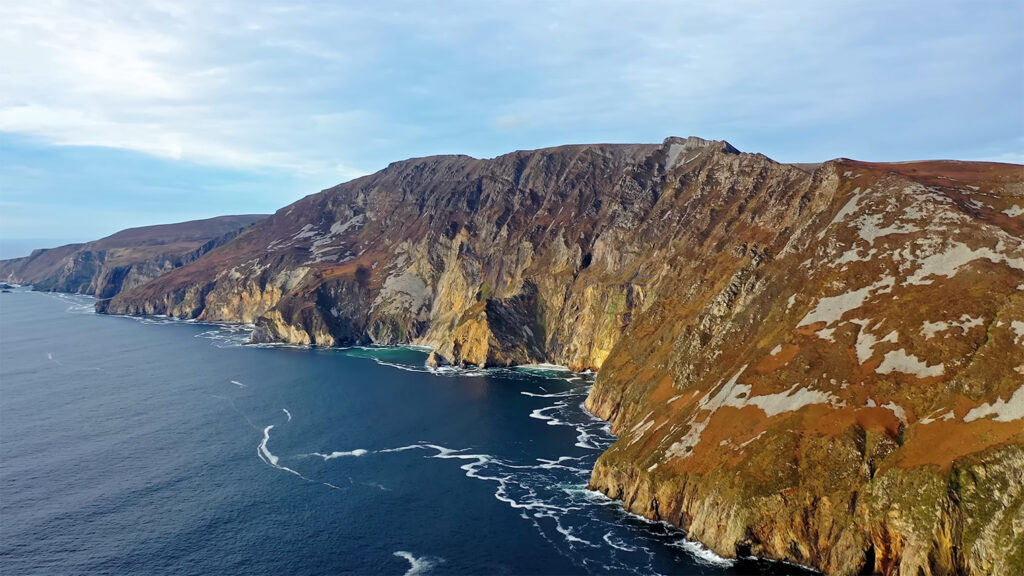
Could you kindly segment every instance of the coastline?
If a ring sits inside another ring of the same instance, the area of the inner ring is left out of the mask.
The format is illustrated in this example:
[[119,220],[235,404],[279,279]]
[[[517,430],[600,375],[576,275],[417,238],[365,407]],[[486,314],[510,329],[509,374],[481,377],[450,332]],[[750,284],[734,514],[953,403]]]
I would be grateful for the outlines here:
[[[256,348],[278,348],[348,352],[365,352],[369,354],[353,356],[370,359],[381,365],[400,370],[409,370],[441,376],[477,377],[515,373],[573,383],[599,374],[593,370],[575,371],[564,365],[541,363],[489,368],[449,366],[433,367],[425,363],[418,367],[389,362],[376,356],[374,352],[386,353],[394,351],[409,350],[429,354],[433,347],[418,344],[339,346],[300,345],[283,342],[262,343],[242,342],[237,338],[232,338],[229,345]],[[710,566],[729,567],[740,561],[764,562],[788,564],[808,573],[818,573],[814,568],[768,557],[727,557],[717,554],[699,540],[692,538],[684,528],[663,520],[654,520],[629,510],[622,499],[612,498],[598,490],[592,489],[589,482],[577,486],[589,499],[602,506],[612,505],[624,516],[665,531],[668,536],[678,538],[671,546],[682,549],[696,561]],[[254,324],[201,321],[193,318],[183,319],[163,314],[157,315],[100,313],[83,302],[93,303],[99,299],[91,295],[68,292],[31,290],[31,285],[18,287],[63,300],[82,299],[81,313],[121,317],[152,325],[183,324],[214,328],[219,331],[226,330],[235,335],[240,329],[251,333]],[[602,423],[601,430],[608,436],[602,440],[610,445],[619,439],[610,430],[610,421],[597,416],[585,406],[593,386],[586,388],[587,394],[578,404],[579,409],[595,422]],[[546,397],[570,397],[567,393],[541,394],[522,392],[523,395]],[[572,425],[548,416],[540,416],[550,424]],[[578,441],[576,446],[591,449],[596,447]],[[542,411],[557,408],[560,403],[535,410]],[[594,468],[589,469],[591,476]]]

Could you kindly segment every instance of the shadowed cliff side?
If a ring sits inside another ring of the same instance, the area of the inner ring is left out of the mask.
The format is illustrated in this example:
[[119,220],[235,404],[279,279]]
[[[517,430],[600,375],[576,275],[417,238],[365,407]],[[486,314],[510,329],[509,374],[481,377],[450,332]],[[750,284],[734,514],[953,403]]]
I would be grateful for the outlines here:
[[724,556],[753,554],[811,565],[840,575],[871,571],[887,574],[1016,574],[1024,565],[1022,450],[1024,443],[1024,174],[1018,165],[942,162],[871,164],[842,159],[798,167],[739,152],[725,142],[672,138],[659,145],[586,145],[517,152],[486,161],[454,155],[410,160],[300,200],[198,260],[99,305],[107,312],[255,323],[254,340],[319,345],[418,343],[433,346],[432,363],[488,366],[548,362],[602,370],[586,406],[611,422],[620,439],[598,462],[590,485],[620,499],[634,512],[675,523]]

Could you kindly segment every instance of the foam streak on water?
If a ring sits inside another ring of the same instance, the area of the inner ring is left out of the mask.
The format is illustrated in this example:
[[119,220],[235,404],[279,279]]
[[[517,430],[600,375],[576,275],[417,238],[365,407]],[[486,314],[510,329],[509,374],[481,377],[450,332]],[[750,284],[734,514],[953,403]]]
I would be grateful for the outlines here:
[[410,568],[405,572],[404,576],[416,576],[427,573],[430,569],[434,567],[437,562],[437,560],[426,557],[416,557],[408,551],[395,551],[394,556],[402,558],[409,562]]
[[[703,563],[721,566],[730,563],[696,544],[686,540],[683,533],[662,522],[655,534],[639,533],[624,520],[637,519],[646,524],[645,520],[623,511],[618,503],[585,489],[598,450],[602,450],[615,441],[606,426],[583,409],[582,404],[590,387],[586,385],[555,394],[526,394],[543,399],[555,399],[554,403],[534,410],[529,416],[544,420],[550,425],[576,427],[580,441],[575,445],[595,451],[579,456],[564,455],[553,459],[537,458],[533,461],[523,462],[465,448],[455,448],[425,441],[410,445],[372,450],[361,448],[303,454],[298,456],[316,456],[326,461],[355,457],[386,456],[398,457],[407,453],[427,451],[422,457],[456,462],[467,478],[495,484],[494,498],[516,511],[561,555],[583,569],[598,563],[603,570],[617,573],[654,574],[652,547],[657,544],[679,547]],[[413,566],[410,570],[426,570],[430,567],[406,557]],[[270,460],[268,451],[264,456],[272,466],[278,467],[276,458]],[[610,506],[615,512],[608,515]]]
[[[607,423],[593,416],[583,407],[593,376],[568,373],[549,366],[531,370],[431,368],[398,364],[404,370],[427,372],[441,376],[477,376],[497,373],[584,382],[565,391],[550,393],[520,392],[525,396],[551,402],[531,411],[529,417],[545,421],[547,425],[572,427],[578,436],[575,447],[587,450],[587,454],[521,462],[491,454],[475,452],[468,448],[454,448],[426,441],[408,445],[374,450],[359,448],[300,454],[295,458],[315,456],[326,462],[371,456],[399,455],[415,451],[427,451],[426,458],[456,461],[467,478],[495,484],[494,498],[516,511],[561,555],[581,568],[591,567],[596,563],[605,571],[636,574],[655,574],[653,546],[660,544],[682,549],[701,564],[727,567],[731,562],[686,539],[684,533],[662,522],[655,534],[639,533],[624,520],[649,522],[622,510],[621,505],[587,489],[587,484],[596,456],[614,442]],[[271,425],[264,429],[259,457],[270,466],[293,474],[307,481],[338,488],[328,483],[313,480],[291,468],[283,467],[267,447]],[[402,551],[394,553],[410,561],[410,573],[420,574],[432,567],[429,560]],[[384,365],[395,364],[374,356],[378,349],[357,348],[355,353]],[[381,482],[363,482],[364,485],[385,489]],[[610,506],[615,514],[607,514]]]
[[293,469],[283,466],[279,464],[279,457],[271,453],[268,447],[270,436],[270,432],[274,427],[274,425],[267,425],[263,431],[263,437],[257,449],[257,454],[262,461],[275,469],[287,472],[296,476],[308,482],[319,484],[337,490],[343,490],[337,486],[330,483],[313,480],[307,477]]

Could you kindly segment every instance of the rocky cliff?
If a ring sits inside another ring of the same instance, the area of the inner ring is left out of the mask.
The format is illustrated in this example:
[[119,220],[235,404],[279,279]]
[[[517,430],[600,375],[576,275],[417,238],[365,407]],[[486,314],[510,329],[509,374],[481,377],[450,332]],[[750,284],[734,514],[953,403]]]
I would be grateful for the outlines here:
[[791,230],[766,241],[752,255],[728,245],[682,268],[647,310],[630,324],[609,358],[586,404],[593,413],[612,421],[620,440],[599,459],[590,483],[639,514],[675,523],[722,555],[753,554],[808,564],[835,574],[1018,574],[1024,571],[1024,246],[1021,242],[1024,172],[1021,166],[943,162],[879,165],[840,160],[828,163],[813,174],[805,217],[790,221]]
[[211,250],[230,241],[247,227],[267,216],[261,215],[221,216],[220,217],[174,224],[127,229],[93,242],[36,250],[26,257],[0,261],[0,278],[12,282],[32,285],[38,290],[89,294],[101,298],[109,298],[122,291],[137,287],[173,269],[194,261]]
[[419,343],[433,346],[432,362],[491,366],[547,361],[601,371],[586,406],[611,422],[620,439],[599,461],[590,483],[635,512],[674,523],[724,556],[753,554],[811,565],[836,574],[1020,574],[1024,567],[1024,166],[951,162],[876,164],[839,159],[816,166],[779,164],[761,155],[743,154],[724,142],[671,138],[660,145],[587,145],[518,152],[488,160],[451,156],[407,160],[289,205],[216,251],[100,304],[101,311],[255,323],[254,340],[320,345]]

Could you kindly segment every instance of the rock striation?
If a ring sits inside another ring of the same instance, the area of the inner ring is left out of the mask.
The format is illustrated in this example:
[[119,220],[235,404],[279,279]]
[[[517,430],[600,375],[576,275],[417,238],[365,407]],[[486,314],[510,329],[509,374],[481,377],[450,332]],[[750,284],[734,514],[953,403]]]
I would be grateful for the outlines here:
[[590,486],[620,500],[632,512],[673,523],[723,556],[755,555],[809,565],[833,574],[1020,574],[1024,568],[1024,166],[946,161],[880,164],[838,159],[818,165],[785,165],[714,140],[669,138],[659,145],[585,145],[516,152],[485,161],[460,155],[413,159],[301,199],[199,259],[99,303],[100,311],[255,323],[254,340],[326,346],[412,343],[430,345],[435,364],[494,366],[546,362],[601,371],[586,406],[611,424],[619,439],[598,461]]
[[141,285],[173,269],[196,260],[203,255],[233,239],[247,227],[266,217],[265,215],[221,216],[220,217],[174,224],[151,226],[124,230],[102,239],[84,244],[72,244],[50,249],[34,250],[29,256],[0,261],[0,278],[20,284],[31,284],[37,290],[89,294],[99,298],[107,298]]

